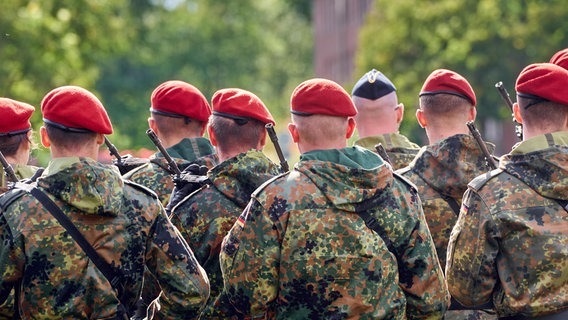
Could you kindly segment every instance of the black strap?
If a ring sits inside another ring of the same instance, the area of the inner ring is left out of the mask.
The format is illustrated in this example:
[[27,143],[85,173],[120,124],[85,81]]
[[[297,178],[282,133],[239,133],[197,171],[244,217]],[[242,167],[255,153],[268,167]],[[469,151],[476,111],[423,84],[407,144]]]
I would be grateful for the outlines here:
[[23,190],[27,191],[43,204],[48,211],[53,215],[79,245],[91,260],[107,279],[113,288],[117,291],[117,295],[121,304],[123,303],[120,299],[124,290],[124,288],[119,275],[115,273],[111,266],[102,258],[84,237],[76,227],[54,202],[43,192],[34,186],[27,184],[17,184],[16,187]]
[[560,204],[561,208],[562,206],[564,210],[568,212],[568,200],[555,199],[556,202]]
[[366,211],[359,211],[361,212],[356,212],[364,221],[368,228],[376,232],[380,236],[390,252],[391,252],[397,256],[395,247],[390,240],[386,232],[374,217],[373,217]]

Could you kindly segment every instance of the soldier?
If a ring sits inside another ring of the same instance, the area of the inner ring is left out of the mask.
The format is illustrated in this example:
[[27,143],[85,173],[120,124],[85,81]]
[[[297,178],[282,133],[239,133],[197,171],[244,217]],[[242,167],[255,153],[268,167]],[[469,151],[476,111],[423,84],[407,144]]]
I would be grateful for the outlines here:
[[[104,135],[112,133],[112,126],[103,105],[91,92],[77,86],[65,86],[54,89],[45,96],[41,104],[44,124],[40,131],[42,144],[50,149],[52,158],[42,175],[30,185],[48,197],[77,228],[100,257],[119,275],[119,283],[111,282],[70,235],[69,227],[63,227],[51,212],[55,211],[39,202],[35,194],[16,188],[4,194],[0,199],[1,214],[0,219],[0,303],[13,286],[16,290],[17,307],[21,318],[109,319],[120,316],[120,306],[132,310],[142,287],[144,266],[157,278],[163,290],[162,313],[164,317],[181,318],[196,317],[208,298],[209,290],[207,276],[195,259],[192,251],[166,216],[163,208],[153,192],[141,186],[123,180],[116,167],[95,162],[99,147],[104,141]],[[118,286],[124,289],[121,296],[115,290]]]
[[449,244],[446,271],[448,286],[454,298],[465,306],[474,306],[489,302],[494,303],[499,319],[568,319],[568,281],[565,275],[568,274],[568,172],[568,96],[565,91],[568,86],[568,71],[556,65],[548,63],[531,64],[522,70],[516,81],[517,101],[514,105],[514,115],[517,121],[523,124],[523,141],[516,145],[510,153],[501,157],[499,168],[476,178],[470,182],[464,196],[459,218],[452,232]]
[[311,79],[300,84],[291,95],[291,120],[289,130],[301,153],[300,160],[291,171],[270,180],[254,192],[248,205],[223,241],[220,259],[226,293],[234,307],[248,317],[257,318],[302,319],[387,319],[426,318],[441,319],[446,309],[449,298],[432,240],[426,225],[418,196],[411,185],[393,174],[392,169],[376,154],[359,146],[347,147],[347,140],[356,128],[353,118],[357,112],[348,93],[335,82],[324,79]]
[[222,303],[211,309],[213,303],[223,287],[223,283],[219,260],[219,254],[222,240],[247,204],[253,191],[268,179],[280,173],[279,167],[262,153],[266,140],[266,123],[274,124],[273,117],[262,101],[253,93],[235,88],[218,90],[212,97],[213,113],[209,122],[208,132],[212,143],[216,148],[220,163],[208,171],[209,184],[181,201],[172,211],[171,220],[194,250],[197,259],[207,272],[210,281],[211,293],[209,303],[202,317],[209,319],[214,316],[221,317]]
[[568,48],[565,48],[555,53],[551,58],[549,62],[557,65],[563,67],[563,68],[568,70]]
[[[28,165],[31,150],[33,145],[32,138],[32,131],[30,119],[36,108],[26,103],[7,98],[0,97],[0,150],[13,169],[17,179],[31,178],[40,168],[34,166]],[[12,291],[6,301],[0,307],[0,319],[14,319],[14,297]],[[8,190],[7,184],[9,180],[4,171],[4,167],[0,167],[0,194]]]
[[[476,117],[476,96],[471,86],[463,76],[451,70],[439,69],[433,71],[425,81],[419,95],[419,108],[416,113],[416,117],[421,127],[425,129],[430,144],[423,147],[409,166],[397,171],[415,184],[421,199],[424,213],[432,236],[441,265],[445,266],[446,251],[451,231],[457,220],[463,194],[467,188],[467,183],[480,174],[491,170],[486,158],[466,125],[467,121],[474,121]],[[491,316],[485,312],[473,310],[466,311],[448,311],[446,316],[451,319],[484,319]],[[490,151],[494,151],[494,145],[487,144]]]
[[[0,150],[8,162],[12,167],[18,179],[31,178],[39,168],[28,164],[33,143],[31,142],[32,131],[30,119],[36,108],[26,103],[7,98],[0,97]],[[0,166],[0,192],[5,192],[7,189],[7,178],[5,174],[4,169]]]
[[[203,137],[211,111],[206,98],[196,87],[182,81],[165,81],[155,89],[151,96],[151,116],[148,120],[149,126],[161,140],[168,153],[182,170],[191,163],[195,163],[211,167],[218,162],[214,149],[209,140]],[[156,192],[164,207],[166,207],[174,187],[173,174],[162,154],[159,152],[154,155],[149,163],[126,173],[125,178],[147,187]]]
[[404,105],[398,102],[395,86],[386,76],[377,70],[373,69],[364,75],[355,85],[352,90],[352,99],[358,111],[355,117],[359,139],[354,144],[368,149],[372,151],[376,151],[375,146],[380,143],[385,149],[392,165],[395,170],[407,166],[414,158],[420,148],[418,145],[412,142],[405,136],[399,133],[399,128],[403,119],[404,111]]

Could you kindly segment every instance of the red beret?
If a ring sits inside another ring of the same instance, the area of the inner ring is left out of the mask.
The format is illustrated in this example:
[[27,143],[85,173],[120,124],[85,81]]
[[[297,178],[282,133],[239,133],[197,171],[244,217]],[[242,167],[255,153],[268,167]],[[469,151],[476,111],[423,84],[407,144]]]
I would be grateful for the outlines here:
[[445,69],[437,69],[430,74],[423,85],[419,96],[441,94],[450,94],[462,97],[470,101],[475,107],[476,103],[476,97],[472,88],[466,79],[459,74],[453,71]]
[[335,82],[327,79],[315,78],[303,82],[296,87],[291,96],[291,113],[296,115],[307,116],[317,114],[344,117],[351,117],[357,115],[357,110],[353,103],[351,98],[344,88]]
[[41,103],[41,108],[44,122],[67,131],[78,132],[93,132],[103,134],[111,134],[113,131],[111,123],[105,108],[95,95],[87,90],[77,86],[62,86],[51,91],[44,97]]
[[196,119],[195,120],[207,122],[211,113],[211,109],[207,100],[200,90],[192,85],[182,81],[172,80],[160,84],[153,92],[151,96],[151,107],[150,111],[154,113],[172,117]]
[[213,114],[219,116],[225,117],[237,120],[241,120],[256,119],[265,124],[270,123],[274,125],[275,122],[270,112],[263,102],[254,94],[248,91],[236,88],[228,88],[216,91],[212,98]]
[[549,62],[557,65],[563,68],[568,70],[568,47],[564,49],[559,51],[553,55]]
[[517,79],[515,88],[518,96],[520,97],[538,100],[546,100],[556,102],[564,105],[568,105],[568,95],[565,90],[568,88],[568,70],[554,64],[548,63],[538,63],[529,65],[522,70]]
[[0,136],[7,136],[26,132],[31,129],[31,124],[29,120],[35,109],[34,107],[28,104],[7,98],[0,97]]

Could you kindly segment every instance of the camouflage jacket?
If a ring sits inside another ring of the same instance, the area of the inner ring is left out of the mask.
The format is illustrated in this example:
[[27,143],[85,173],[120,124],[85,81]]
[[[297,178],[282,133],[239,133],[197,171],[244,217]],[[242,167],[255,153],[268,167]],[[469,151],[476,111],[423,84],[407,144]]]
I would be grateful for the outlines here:
[[[172,210],[171,221],[178,229],[193,249],[197,259],[207,272],[211,289],[210,301],[207,305],[212,305],[215,299],[223,287],[223,283],[219,261],[219,254],[222,240],[233,225],[247,204],[253,191],[267,180],[280,173],[278,165],[275,164],[260,151],[252,150],[227,160],[212,168],[208,173],[210,184],[187,197]],[[207,314],[220,310],[208,310]],[[207,319],[212,316],[208,314]]]
[[[170,199],[171,193],[174,188],[173,176],[174,172],[169,169],[168,162],[159,151],[151,158],[150,162],[137,168],[132,170],[124,175],[125,178],[142,185],[154,191],[158,196],[164,207],[166,207]],[[176,145],[166,149],[168,153],[180,168],[181,171],[190,164],[195,163],[206,166],[210,168],[217,164],[218,160],[213,147],[207,139],[203,138],[197,138],[189,139],[185,138]]]
[[[255,191],[250,202],[224,240],[220,257],[226,291],[235,308],[253,318],[300,319],[403,319],[430,318],[441,319],[447,306],[448,296],[442,274],[416,192],[410,185],[393,176],[392,170],[375,154],[358,146],[335,150],[321,150],[303,154],[291,172],[281,175]],[[368,227],[357,212],[370,212],[387,232],[396,252],[390,252],[382,238]]]
[[420,148],[420,146],[412,142],[404,135],[397,133],[393,133],[389,134],[385,134],[377,136],[372,136],[358,139],[354,143],[354,145],[361,146],[376,153],[375,145],[381,143],[385,149],[389,157],[394,170],[405,167],[414,159]]
[[[458,134],[442,140],[434,144],[423,147],[407,168],[396,171],[415,184],[421,199],[424,213],[435,245],[440,264],[444,269],[448,242],[451,231],[457,220],[463,194],[467,188],[467,184],[478,175],[491,170],[479,146],[472,135]],[[494,145],[487,144],[489,151],[494,152]],[[450,204],[453,200],[456,207],[454,212]]]
[[[0,305],[0,319],[14,319],[14,294],[13,289],[5,302]],[[12,166],[14,171],[18,179],[25,179],[30,178],[41,168],[33,166],[16,164]],[[0,174],[1,180],[0,193],[6,192],[8,190],[6,178],[3,168],[0,165]]]
[[499,316],[523,315],[533,317],[559,312],[568,308],[568,264],[568,212],[559,205],[558,200],[568,201],[568,131],[534,137],[521,143],[510,153],[502,157],[498,169],[478,177],[471,182],[464,196],[460,216],[450,238],[446,271],[448,286],[453,296],[464,305],[472,306],[493,301]]
[[[126,308],[133,308],[141,289],[144,266],[159,280],[163,290],[162,313],[165,318],[177,319],[197,314],[207,300],[209,293],[207,276],[196,260],[191,250],[165,215],[163,208],[152,192],[132,183],[125,183],[116,168],[83,158],[60,158],[52,161],[34,185],[47,194],[71,220],[102,257],[121,273],[125,292]],[[1,198],[2,212],[0,219],[0,297],[4,297],[15,286],[20,289],[18,298],[20,313],[23,319],[38,318],[106,319],[115,316],[117,309],[117,294],[107,280],[68,233],[40,202],[30,194],[19,190],[6,192]]]

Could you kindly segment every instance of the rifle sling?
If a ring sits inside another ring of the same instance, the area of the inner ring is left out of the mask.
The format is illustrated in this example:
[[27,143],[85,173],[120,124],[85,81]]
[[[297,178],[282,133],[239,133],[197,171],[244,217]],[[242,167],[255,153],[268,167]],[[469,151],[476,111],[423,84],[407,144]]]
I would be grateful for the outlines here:
[[120,304],[125,305],[120,299],[124,291],[123,285],[121,282],[121,278],[112,268],[96,251],[89,243],[71,221],[51,199],[43,192],[39,189],[31,185],[18,183],[15,187],[28,192],[33,196],[44,205],[44,206],[58,221],[66,230],[87,255],[95,265],[103,274],[117,293]]

